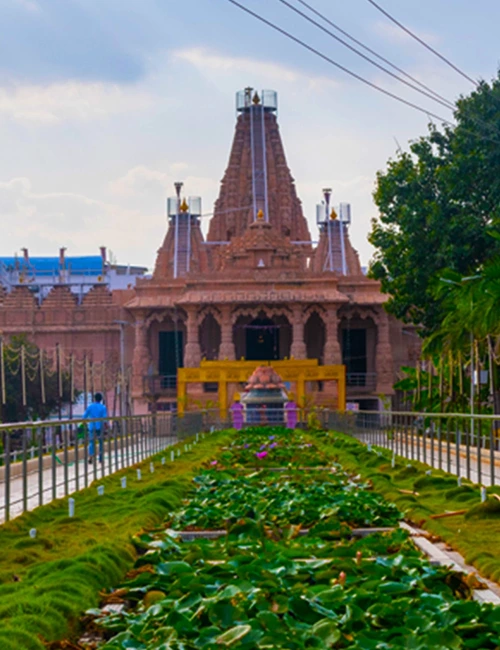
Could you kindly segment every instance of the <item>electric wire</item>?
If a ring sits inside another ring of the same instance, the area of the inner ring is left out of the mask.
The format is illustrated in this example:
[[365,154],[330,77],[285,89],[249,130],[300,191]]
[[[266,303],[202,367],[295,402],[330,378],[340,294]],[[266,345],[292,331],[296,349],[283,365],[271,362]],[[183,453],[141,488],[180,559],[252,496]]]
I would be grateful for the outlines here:
[[401,68],[385,57],[374,50],[345,30],[304,0],[295,0],[300,4],[319,17],[325,22],[349,39],[377,58],[385,63],[421,87],[445,102],[450,103],[446,98]]
[[432,117],[442,123],[453,127],[455,125],[449,120],[431,112],[424,108],[389,91],[361,76],[334,60],[279,26],[241,4],[235,0],[226,0],[240,9],[301,46],[352,77],[383,94],[399,102],[424,114]]
[[[449,127],[456,128],[456,124],[450,120],[436,114],[411,101],[407,100],[367,79],[349,69],[326,55],[291,33],[243,5],[236,0],[227,0],[227,1],[286,37],[352,77],[383,94],[399,102],[424,114],[429,118],[433,118],[436,120]],[[500,145],[500,140],[494,138],[468,129],[462,128],[462,132],[467,133],[483,140],[491,142],[496,145]],[[469,116],[472,121],[479,126],[483,125],[487,127],[489,131],[498,134],[499,130],[483,120]]]
[[454,110],[454,104],[445,98],[439,98],[431,91],[430,93],[426,91],[394,73],[365,54],[347,42],[294,6],[286,0],[277,0],[325,33],[368,62],[377,68],[393,78],[430,99],[451,110]]
[[368,2],[395,24],[402,30],[445,63],[463,77],[476,86],[479,86],[478,82],[471,77],[434,48],[413,32],[399,21],[376,2],[373,0],[368,0]]

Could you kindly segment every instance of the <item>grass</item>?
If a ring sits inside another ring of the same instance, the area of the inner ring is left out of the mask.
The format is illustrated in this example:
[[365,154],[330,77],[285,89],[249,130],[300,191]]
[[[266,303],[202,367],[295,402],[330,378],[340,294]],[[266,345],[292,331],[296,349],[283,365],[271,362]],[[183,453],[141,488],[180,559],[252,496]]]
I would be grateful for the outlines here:
[[[457,551],[485,577],[500,583],[500,502],[490,496],[485,503],[480,502],[480,487],[462,479],[462,487],[458,486],[456,476],[434,469],[428,476],[429,466],[397,456],[396,463],[392,468],[392,451],[374,446],[370,452],[365,445],[346,435],[333,433],[318,440],[318,446],[333,454],[346,470],[354,472],[371,481],[375,490],[397,505],[405,514],[407,519],[442,539]],[[466,509],[467,514],[441,519],[430,519],[431,515]],[[496,486],[487,490],[488,494],[500,494],[500,487]],[[419,494],[406,494],[399,490],[414,492]]]
[[[170,456],[170,449],[142,463],[95,482],[88,488],[74,495],[76,504],[75,517],[68,517],[68,499],[60,499],[19,517],[0,527],[0,649],[5,650],[38,650],[45,647],[42,641],[52,642],[74,635],[78,630],[78,621],[83,611],[98,604],[100,591],[118,583],[136,560],[136,552],[130,538],[140,530],[157,526],[179,506],[200,463],[213,455],[228,438],[228,432],[214,434],[193,446],[192,452],[184,453],[172,463],[168,459],[164,466],[159,462],[162,455]],[[97,496],[97,485],[105,485],[105,495]],[[127,489],[121,489],[120,479],[127,475]],[[142,467],[142,481],[137,480],[136,467]],[[31,528],[38,530],[35,540],[28,537]],[[149,463],[156,460],[154,473],[149,473]]]

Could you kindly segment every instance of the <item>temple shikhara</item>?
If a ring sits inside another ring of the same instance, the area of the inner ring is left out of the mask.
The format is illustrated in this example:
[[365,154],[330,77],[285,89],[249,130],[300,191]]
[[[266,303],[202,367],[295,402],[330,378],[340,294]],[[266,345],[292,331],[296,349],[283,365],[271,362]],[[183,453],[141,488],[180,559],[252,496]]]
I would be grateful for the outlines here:
[[[41,347],[59,345],[76,358],[91,358],[96,364],[113,358],[115,364],[129,368],[128,402],[136,413],[158,410],[199,408],[208,403],[226,410],[258,365],[272,364],[296,399],[336,407],[346,400],[362,409],[379,409],[381,396],[391,397],[398,370],[418,356],[414,337],[405,335],[402,324],[385,313],[379,283],[366,277],[349,237],[351,214],[350,204],[333,205],[331,190],[325,189],[316,216],[320,239],[314,243],[287,161],[277,119],[277,97],[275,92],[246,89],[237,94],[237,120],[229,160],[206,234],[202,228],[201,198],[185,195],[182,183],[176,184],[174,196],[167,201],[168,227],[151,276],[137,273],[127,285],[114,287],[110,279],[111,267],[104,258],[101,274],[82,288],[63,265],[49,290],[37,291],[36,273],[30,267],[28,254],[0,290],[0,325],[4,338],[23,331]],[[339,382],[345,367],[346,396]]]

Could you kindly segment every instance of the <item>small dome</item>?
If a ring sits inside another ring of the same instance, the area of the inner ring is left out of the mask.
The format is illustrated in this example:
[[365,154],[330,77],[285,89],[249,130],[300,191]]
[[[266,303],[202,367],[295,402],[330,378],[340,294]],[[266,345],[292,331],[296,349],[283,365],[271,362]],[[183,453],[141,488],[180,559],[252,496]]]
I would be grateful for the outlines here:
[[281,378],[277,372],[270,366],[258,366],[251,376],[245,389],[246,391],[255,390],[284,389],[285,387]]

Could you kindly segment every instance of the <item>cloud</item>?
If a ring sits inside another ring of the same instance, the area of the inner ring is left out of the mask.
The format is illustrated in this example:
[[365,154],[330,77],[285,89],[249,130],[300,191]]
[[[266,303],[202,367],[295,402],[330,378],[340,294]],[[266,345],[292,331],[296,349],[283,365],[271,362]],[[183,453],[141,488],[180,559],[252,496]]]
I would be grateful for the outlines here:
[[278,78],[280,82],[295,84],[299,82],[305,84],[309,87],[330,86],[338,87],[339,83],[328,77],[313,76],[295,68],[257,59],[224,55],[210,49],[201,47],[179,49],[172,51],[172,59],[179,61],[183,61],[190,64],[204,74],[211,75],[218,73],[226,74],[235,73],[240,77],[244,75],[275,83]]
[[117,196],[127,197],[145,195],[155,193],[160,194],[162,198],[174,194],[173,183],[179,180],[183,181],[187,195],[204,195],[217,189],[219,184],[212,178],[197,176],[189,173],[189,166],[185,163],[175,163],[168,165],[167,171],[156,170],[143,165],[139,165],[129,170],[125,175],[110,183],[110,191]]
[[147,92],[135,86],[120,86],[113,84],[69,81],[64,83],[57,83],[45,85],[17,85],[0,88],[0,114],[21,121],[51,124],[66,120],[87,120],[105,118],[115,114],[145,110],[153,104],[152,96]]
[[0,183],[0,212],[3,222],[9,224],[8,241],[15,251],[28,244],[31,254],[55,255],[59,246],[67,246],[72,254],[84,254],[95,253],[100,245],[109,245],[121,251],[122,262],[135,262],[137,247],[137,229],[140,222],[141,239],[150,250],[150,258],[161,238],[158,234],[164,226],[164,218],[162,214],[148,216],[138,209],[131,209],[125,205],[95,199],[82,194],[67,192],[40,193],[33,191],[31,180],[22,176]]

